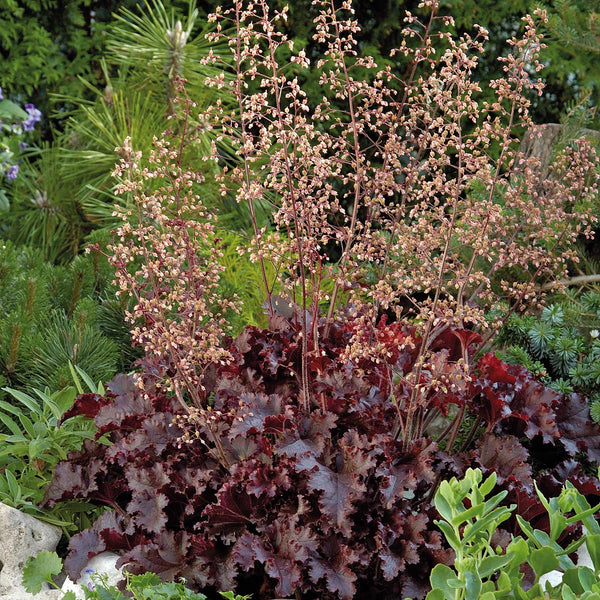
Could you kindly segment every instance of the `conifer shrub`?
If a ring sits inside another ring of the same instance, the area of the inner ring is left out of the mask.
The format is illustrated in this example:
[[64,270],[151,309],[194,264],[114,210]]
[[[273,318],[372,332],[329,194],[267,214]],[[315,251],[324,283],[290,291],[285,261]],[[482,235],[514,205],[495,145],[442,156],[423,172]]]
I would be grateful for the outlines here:
[[[120,305],[116,315],[108,310],[109,302],[101,300],[110,287],[112,268],[99,256],[78,257],[69,266],[56,266],[46,262],[41,251],[3,241],[0,245],[0,372],[4,385],[19,389],[31,388],[59,390],[72,383],[69,362],[79,366],[95,380],[110,380],[118,370],[126,369],[133,358],[130,348],[129,334],[123,324],[124,307]],[[5,392],[0,391],[0,397],[5,397]]]
[[600,295],[593,290],[577,295],[573,294],[561,301],[557,301],[545,307],[538,316],[523,315],[513,315],[503,327],[498,342],[504,346],[501,355],[506,361],[523,365],[538,376],[542,382],[559,392],[566,393],[578,392],[585,395],[589,400],[592,417],[595,422],[600,422],[600,343]]

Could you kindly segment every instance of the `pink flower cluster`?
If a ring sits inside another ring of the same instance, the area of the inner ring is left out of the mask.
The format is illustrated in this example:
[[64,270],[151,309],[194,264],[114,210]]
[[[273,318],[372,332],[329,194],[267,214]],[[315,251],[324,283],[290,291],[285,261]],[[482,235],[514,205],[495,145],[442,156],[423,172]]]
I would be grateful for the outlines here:
[[[221,271],[220,260],[222,255],[215,232],[214,217],[203,205],[197,189],[204,179],[200,173],[187,169],[182,163],[181,145],[172,144],[164,139],[155,139],[155,148],[149,156],[148,167],[141,167],[142,155],[131,148],[131,139],[127,139],[122,147],[116,150],[122,157],[113,174],[120,180],[116,193],[127,198],[124,207],[115,206],[115,215],[121,218],[122,222],[109,249],[111,262],[115,267],[119,292],[133,295],[136,303],[126,317],[132,328],[132,341],[142,347],[164,381],[156,386],[164,385],[176,394],[184,405],[190,400],[199,407],[205,405],[204,372],[210,364],[224,364],[230,355],[220,344],[226,324],[223,314],[228,309],[238,310],[235,302],[222,300],[217,290]],[[187,119],[192,103],[187,102],[182,121],[176,124],[172,137],[189,142],[192,131]]]
[[[307,356],[320,353],[319,335],[326,335],[336,319],[361,319],[364,327],[373,329],[382,310],[417,324],[421,347],[412,380],[414,406],[422,395],[421,372],[436,368],[428,362],[434,342],[448,328],[473,329],[492,335],[501,321],[487,317],[491,309],[501,316],[533,304],[540,283],[559,279],[575,256],[572,244],[579,235],[589,235],[595,218],[591,207],[597,196],[596,156],[586,140],[571,140],[558,153],[546,176],[541,177],[539,160],[519,152],[519,135],[534,127],[529,114],[530,96],[543,93],[539,57],[543,44],[532,17],[526,17],[522,38],[509,40],[511,51],[502,61],[505,75],[489,84],[494,100],[483,94],[475,74],[488,33],[483,29],[454,39],[446,30],[452,19],[438,15],[438,0],[425,1],[426,20],[407,13],[403,41],[395,52],[409,67],[403,79],[389,66],[380,69],[372,58],[360,55],[355,37],[359,30],[350,1],[316,0],[315,41],[324,51],[313,66],[321,71],[322,100],[313,107],[298,78],[299,70],[313,68],[304,50],[294,53],[292,42],[278,26],[287,20],[287,9],[273,11],[267,0],[235,1],[233,9],[219,10],[211,18],[216,24],[211,41],[229,44],[234,65],[216,52],[206,60],[224,70],[208,84],[229,91],[238,104],[234,110],[218,102],[198,118],[217,133],[213,158],[218,160],[218,144],[225,140],[236,149],[240,162],[220,171],[221,189],[249,207],[254,229],[248,252],[261,264],[267,311],[276,314],[266,263],[273,265],[301,323],[303,363],[301,404],[307,409],[312,405]],[[126,147],[117,175],[125,178],[121,192],[132,195],[139,225],[129,225],[132,209],[121,213],[125,219],[113,251],[122,290],[135,293],[138,304],[129,318],[137,324],[133,336],[148,352],[169,363],[173,388],[198,389],[205,365],[227,359],[218,342],[223,333],[222,306],[215,294],[220,269],[218,247],[213,243],[215,222],[195,190],[202,177],[179,167],[180,154],[159,140],[149,170],[138,167],[139,159]],[[273,204],[273,231],[258,225],[255,205],[267,199]],[[379,351],[364,332],[347,349],[349,358]],[[150,194],[145,188],[159,179],[164,185]],[[324,333],[319,334],[318,320],[325,319]],[[468,374],[468,363],[456,370]]]

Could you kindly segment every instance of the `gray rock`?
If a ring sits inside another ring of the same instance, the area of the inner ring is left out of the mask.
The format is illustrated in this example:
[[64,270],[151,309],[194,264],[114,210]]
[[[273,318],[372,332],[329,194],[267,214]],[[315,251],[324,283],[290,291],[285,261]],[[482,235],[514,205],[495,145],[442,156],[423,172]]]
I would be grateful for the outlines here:
[[0,600],[62,600],[64,595],[62,591],[57,589],[51,590],[43,590],[35,595],[30,594],[23,589],[17,591],[14,588],[12,591],[6,594],[0,594]]
[[26,592],[22,585],[22,572],[28,558],[35,556],[43,550],[54,551],[61,537],[61,530],[54,526],[44,523],[33,517],[0,502],[0,600],[56,600],[62,598],[62,591],[47,589],[35,596]]
[[94,586],[94,576],[101,576],[105,579],[107,585],[116,586],[124,577],[122,571],[115,566],[119,556],[111,552],[103,552],[89,560],[82,572],[80,579],[74,584],[70,579],[66,579],[62,587],[62,592],[73,591],[78,600],[83,600],[85,596],[81,586]]

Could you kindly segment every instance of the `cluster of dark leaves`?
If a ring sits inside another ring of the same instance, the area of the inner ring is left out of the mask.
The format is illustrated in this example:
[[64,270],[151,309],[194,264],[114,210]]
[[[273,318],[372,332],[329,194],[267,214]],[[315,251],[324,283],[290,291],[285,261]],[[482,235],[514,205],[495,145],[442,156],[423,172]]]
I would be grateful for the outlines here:
[[[590,420],[589,405],[584,397],[575,393],[568,395],[559,394],[546,387],[521,366],[504,364],[492,354],[487,354],[478,361],[477,378],[472,384],[473,396],[471,410],[485,421],[488,430],[478,438],[475,449],[470,451],[470,459],[485,471],[496,472],[499,484],[509,492],[506,502],[517,504],[517,512],[536,527],[547,529],[547,513],[539,501],[533,483],[548,497],[557,496],[564,481],[569,480],[593,503],[600,502],[600,481],[585,473],[592,471],[591,466],[600,463],[600,428]],[[519,529],[514,518],[506,527],[511,533],[518,534]]]
[[[154,571],[167,581],[182,576],[195,589],[235,589],[259,599],[293,597],[333,599],[423,597],[432,565],[453,559],[432,521],[437,517],[427,498],[438,475],[459,475],[468,465],[494,471],[523,516],[534,520],[544,513],[534,493],[534,476],[547,490],[569,477],[587,494],[600,495],[600,483],[584,475],[574,457],[592,462],[600,459],[600,431],[589,422],[585,401],[577,396],[563,397],[543,387],[521,367],[505,365],[489,353],[479,360],[470,384],[444,401],[432,401],[432,409],[446,414],[448,403],[465,404],[484,431],[472,446],[451,455],[440,451],[433,440],[421,438],[403,444],[392,432],[404,391],[393,374],[406,374],[413,368],[417,346],[410,329],[383,321],[376,332],[377,342],[390,349],[388,361],[344,360],[342,350],[356,332],[351,323],[333,328],[310,363],[314,410],[307,415],[298,408],[300,349],[297,327],[284,320],[268,331],[250,327],[231,342],[232,362],[215,370],[209,379],[212,396],[211,419],[195,425],[192,442],[181,443],[182,429],[172,421],[182,408],[162,393],[143,394],[130,377],[117,376],[105,397],[82,395],[66,417],[81,413],[95,419],[98,436],[58,466],[45,502],[82,498],[112,507],[89,529],[72,538],[66,568],[74,579],[91,556],[106,550],[117,551],[130,572]],[[433,347],[437,370],[446,366],[450,374],[462,352],[460,347],[478,341],[469,331],[447,331]]]

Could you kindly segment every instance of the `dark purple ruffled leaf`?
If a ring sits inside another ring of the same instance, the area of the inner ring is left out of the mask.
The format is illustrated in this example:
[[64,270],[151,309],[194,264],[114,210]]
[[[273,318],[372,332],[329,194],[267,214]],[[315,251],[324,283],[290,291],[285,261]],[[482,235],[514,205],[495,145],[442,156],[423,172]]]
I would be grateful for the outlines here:
[[591,421],[588,401],[579,394],[571,394],[555,400],[553,405],[556,415],[556,420],[560,434],[560,442],[571,458],[582,452],[589,461],[600,462],[600,427]]

